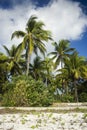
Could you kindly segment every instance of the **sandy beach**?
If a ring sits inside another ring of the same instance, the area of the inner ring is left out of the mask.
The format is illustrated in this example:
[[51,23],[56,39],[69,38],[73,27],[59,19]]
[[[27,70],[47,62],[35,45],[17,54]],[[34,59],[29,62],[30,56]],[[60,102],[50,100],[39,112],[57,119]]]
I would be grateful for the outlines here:
[[87,113],[80,113],[82,112],[78,113],[74,112],[62,113],[58,114],[60,113],[55,113],[51,112],[47,113],[43,112],[39,112],[39,113],[34,112],[32,113],[27,114],[25,113],[7,114],[0,114],[0,130],[34,130],[32,129],[37,130],[87,130]]

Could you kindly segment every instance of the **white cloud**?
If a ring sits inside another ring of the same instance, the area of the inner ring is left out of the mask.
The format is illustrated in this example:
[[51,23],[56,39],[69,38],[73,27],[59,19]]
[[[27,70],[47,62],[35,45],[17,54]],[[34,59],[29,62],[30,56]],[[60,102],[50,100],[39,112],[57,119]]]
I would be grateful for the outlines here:
[[48,28],[52,30],[55,41],[56,40],[63,38],[74,39],[78,39],[84,31],[84,27],[87,26],[87,17],[82,13],[82,9],[79,7],[79,3],[74,2],[66,0],[59,0],[52,2],[49,6],[42,8],[39,9],[38,8],[37,13],[42,19],[46,24]]
[[[4,44],[11,47],[12,43],[19,43],[20,40],[14,39],[16,40],[11,41],[11,34],[16,30],[24,30],[25,26],[27,21],[30,16],[30,15],[35,14],[37,15],[39,19],[43,20],[47,28],[48,29],[52,31],[54,40],[57,41],[63,38],[67,39],[74,40],[81,38],[82,35],[85,30],[85,28],[87,25],[87,16],[84,14],[83,14],[82,10],[79,5],[79,3],[70,1],[68,0],[52,0],[47,6],[43,7],[36,8],[36,6],[30,2],[30,4],[28,1],[28,3],[24,5],[24,4],[20,6],[16,6],[12,9],[7,10],[3,9],[0,9],[0,44]],[[52,50],[52,46],[51,48],[48,44],[47,46],[48,48]]]

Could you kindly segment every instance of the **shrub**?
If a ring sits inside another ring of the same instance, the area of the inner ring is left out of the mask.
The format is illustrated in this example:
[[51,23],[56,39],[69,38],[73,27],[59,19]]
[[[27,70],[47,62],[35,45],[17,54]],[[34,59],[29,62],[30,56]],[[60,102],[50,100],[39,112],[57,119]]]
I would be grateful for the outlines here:
[[72,95],[68,94],[64,94],[60,95],[59,94],[55,96],[55,103],[56,101],[59,102],[74,102],[74,97]]
[[10,107],[14,106],[14,103],[12,99],[13,95],[13,91],[10,90],[8,91],[4,94],[2,98],[1,105],[4,106],[9,107],[10,105]]
[[[53,100],[53,99],[48,89],[43,82],[39,80],[37,81],[35,81],[32,77],[28,76],[30,77],[22,76],[17,76],[19,77],[15,77],[9,85],[10,85],[12,89],[7,90],[5,94],[3,96],[3,101],[2,101],[4,106],[48,106],[52,104]],[[13,84],[13,88],[12,86]]]
[[26,89],[27,91],[27,85],[25,80],[18,80],[15,87],[14,88],[12,100],[13,100],[15,106],[28,106],[27,92]]
[[73,102],[74,101],[74,97],[72,95],[68,94],[65,94],[61,96],[61,101],[64,102]]
[[87,93],[83,92],[82,92],[79,97],[79,101],[82,102],[87,102]]
[[28,97],[28,102],[30,106],[48,106],[52,104],[53,100],[53,99],[50,93],[49,92],[48,88],[44,85],[46,84],[43,84],[43,82],[39,80],[37,81],[31,80],[27,81],[29,82],[28,85],[27,89]]

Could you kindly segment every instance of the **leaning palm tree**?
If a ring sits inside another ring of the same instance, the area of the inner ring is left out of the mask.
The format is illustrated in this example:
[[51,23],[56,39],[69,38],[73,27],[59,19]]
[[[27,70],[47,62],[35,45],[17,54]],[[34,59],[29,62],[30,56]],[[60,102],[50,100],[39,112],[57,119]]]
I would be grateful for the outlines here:
[[15,31],[12,35],[12,40],[16,35],[16,37],[20,38],[18,37],[23,37],[23,40],[21,44],[20,45],[21,49],[26,50],[26,67],[27,65],[26,75],[28,75],[29,71],[29,67],[31,55],[32,55],[32,54],[34,50],[36,54],[38,49],[39,49],[42,54],[45,54],[46,49],[44,43],[45,40],[47,42],[50,38],[51,40],[51,35],[50,31],[43,29],[44,23],[40,21],[37,21],[37,17],[35,16],[31,16],[26,25],[26,32],[20,31]]
[[59,43],[54,42],[53,44],[55,48],[55,51],[50,53],[50,55],[54,56],[52,58],[54,61],[55,59],[55,64],[56,68],[61,62],[61,68],[63,68],[63,64],[66,57],[69,57],[70,53],[74,51],[74,48],[70,48],[70,46],[68,45],[70,45],[68,40],[60,40]]

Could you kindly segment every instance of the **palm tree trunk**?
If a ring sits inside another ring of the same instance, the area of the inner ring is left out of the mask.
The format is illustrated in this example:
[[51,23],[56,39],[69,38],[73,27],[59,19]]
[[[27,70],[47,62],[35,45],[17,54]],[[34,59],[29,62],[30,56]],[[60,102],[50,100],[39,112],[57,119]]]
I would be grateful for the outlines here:
[[46,88],[48,84],[48,80],[46,76]]
[[[63,79],[62,77],[62,88],[64,91],[64,86]],[[61,70],[63,67],[63,63],[61,58]],[[62,92],[64,92],[63,90]]]
[[30,40],[27,46],[27,65],[26,76],[28,76],[29,72],[29,67],[30,61],[31,51],[32,53],[31,48],[32,44],[31,43],[31,32],[29,35],[29,40]]
[[30,53],[28,53],[27,62],[27,66],[26,75],[27,77],[29,73],[29,69],[30,59]]
[[61,58],[61,70],[63,67],[63,63]]
[[68,96],[68,85],[66,85],[66,93]]
[[33,72],[35,80],[37,80],[37,77],[35,72]]
[[75,101],[78,102],[78,94],[77,89],[76,80],[74,80],[74,84],[75,92]]
[[48,82],[49,70],[47,69],[46,81],[46,86],[48,86]]
[[68,85],[66,81],[66,78],[64,84],[65,94],[69,95],[68,94]]

